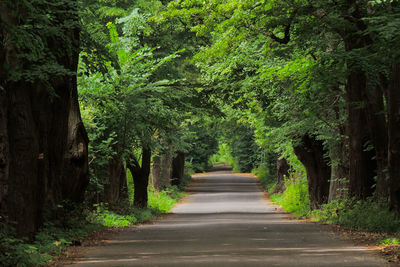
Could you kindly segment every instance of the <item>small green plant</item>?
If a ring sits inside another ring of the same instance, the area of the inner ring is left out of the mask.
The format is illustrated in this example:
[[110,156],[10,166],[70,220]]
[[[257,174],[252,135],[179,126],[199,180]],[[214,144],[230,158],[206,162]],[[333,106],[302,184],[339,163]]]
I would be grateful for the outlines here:
[[400,243],[400,239],[395,237],[389,237],[384,239],[379,242],[379,245],[385,246],[390,245],[399,245]]
[[158,191],[153,188],[150,190],[149,195],[149,207],[153,208],[154,209],[158,209],[159,211],[164,213],[169,211],[176,204],[178,200],[183,194],[179,192],[179,188],[175,186],[171,186],[162,191]]
[[299,178],[297,179],[288,179],[285,181],[286,189],[283,194],[282,194],[277,197],[272,196],[272,200],[278,204],[281,205],[284,210],[291,213],[296,217],[304,217],[310,212],[308,191],[307,182],[306,178]]
[[340,199],[338,200],[334,200],[327,204],[325,204],[320,208],[322,209],[313,210],[310,215],[311,215],[312,220],[317,221],[329,223],[337,223],[339,220],[340,213],[345,209],[346,205],[346,200],[344,199]]
[[138,221],[137,220],[134,216],[117,214],[111,211],[104,207],[104,205],[100,205],[96,204],[96,209],[90,214],[88,218],[90,222],[103,225],[103,226],[110,227],[123,227],[128,226],[133,224]]

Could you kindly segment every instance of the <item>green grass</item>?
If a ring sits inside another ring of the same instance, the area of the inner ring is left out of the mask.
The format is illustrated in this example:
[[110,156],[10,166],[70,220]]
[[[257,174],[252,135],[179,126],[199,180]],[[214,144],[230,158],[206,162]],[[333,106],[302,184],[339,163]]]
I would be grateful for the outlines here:
[[400,239],[395,237],[389,237],[384,239],[379,242],[379,245],[385,246],[390,245],[399,245],[400,243]]
[[176,186],[171,186],[162,191],[158,191],[153,188],[150,189],[149,194],[149,207],[156,209],[163,213],[165,213],[171,210],[174,205],[178,202],[181,197],[185,196],[185,194],[181,192],[179,188]]
[[310,210],[309,205],[309,200],[307,182],[306,178],[299,178],[295,180],[291,179],[285,180],[286,190],[281,194],[272,195],[271,198],[274,202],[282,206],[283,209],[287,212],[293,213],[294,216],[298,218],[305,217],[309,214]]

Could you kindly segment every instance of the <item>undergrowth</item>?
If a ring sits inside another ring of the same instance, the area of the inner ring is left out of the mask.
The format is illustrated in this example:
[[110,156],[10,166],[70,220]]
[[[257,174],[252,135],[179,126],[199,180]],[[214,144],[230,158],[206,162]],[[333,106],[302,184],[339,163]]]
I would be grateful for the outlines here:
[[309,215],[310,207],[309,197],[308,193],[307,180],[306,178],[300,178],[296,179],[289,179],[285,180],[286,190],[281,194],[272,195],[272,200],[278,204],[282,206],[283,209],[287,212],[293,213],[294,216],[298,218],[307,216],[308,213]]
[[339,224],[353,229],[374,232],[385,232],[389,233],[400,232],[400,222],[394,212],[390,211],[389,207],[385,201],[375,201],[371,198],[364,200],[344,199],[336,200],[324,205],[320,209],[312,211],[311,218],[316,221]]
[[276,174],[271,173],[269,166],[266,165],[266,164],[262,164],[252,171],[257,177],[265,190],[268,192],[272,192],[276,183]]
[[88,232],[98,230],[103,228],[103,225],[88,223],[88,221],[81,217],[72,217],[65,221],[57,221],[45,223],[41,230],[36,235],[33,241],[29,242],[26,238],[20,238],[16,237],[15,229],[11,226],[3,223],[0,224],[0,258],[1,266],[16,266],[20,267],[29,266],[42,266],[66,249],[67,246],[78,243],[85,237]]
[[[169,211],[179,199],[185,194],[180,191],[185,187],[172,186],[164,190],[158,191],[151,187],[149,189],[149,195],[148,208],[144,209],[139,209],[134,207],[129,202],[123,203],[116,207],[110,207],[104,203],[96,204],[90,209],[81,209],[62,221],[54,221],[45,223],[43,227],[35,236],[34,240],[30,241],[24,238],[17,238],[14,227],[4,223],[0,223],[0,266],[16,266],[20,267],[31,266],[44,266],[56,256],[65,250],[69,245],[80,244],[82,239],[90,232],[108,227],[124,227],[151,220],[158,215]],[[191,176],[185,178],[188,185]]]

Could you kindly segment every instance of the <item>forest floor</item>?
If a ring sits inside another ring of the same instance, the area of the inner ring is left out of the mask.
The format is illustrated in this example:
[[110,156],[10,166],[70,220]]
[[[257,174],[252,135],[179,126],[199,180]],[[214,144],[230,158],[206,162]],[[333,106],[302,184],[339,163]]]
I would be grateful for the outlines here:
[[396,266],[377,256],[379,251],[369,249],[363,245],[355,245],[348,240],[343,240],[332,227],[293,219],[289,214],[283,212],[269,200],[261,189],[256,178],[243,174],[233,174],[225,169],[196,176],[187,191],[191,194],[173,209],[170,214],[161,216],[153,222],[126,228],[121,231],[94,238],[98,240],[103,239],[103,245],[86,247],[72,254],[72,266],[267,266]]

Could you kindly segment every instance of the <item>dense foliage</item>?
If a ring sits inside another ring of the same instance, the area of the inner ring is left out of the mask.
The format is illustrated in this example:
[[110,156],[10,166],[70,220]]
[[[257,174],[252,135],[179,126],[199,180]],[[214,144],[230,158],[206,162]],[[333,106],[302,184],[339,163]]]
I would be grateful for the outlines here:
[[[208,0],[204,1],[182,0],[166,1],[150,0],[26,1],[6,1],[0,3],[0,210],[1,238],[7,245],[0,255],[8,265],[14,264],[9,255],[29,255],[19,261],[40,264],[48,258],[36,257],[43,246],[54,252],[74,238],[67,234],[41,235],[40,229],[48,221],[54,221],[84,204],[91,221],[110,226],[123,226],[154,215],[154,210],[167,211],[175,201],[168,197],[178,195],[176,188],[185,184],[185,166],[201,172],[217,161],[226,160],[237,171],[247,172],[254,170],[268,189],[285,208],[299,216],[311,215],[320,220],[339,223],[359,229],[397,231],[400,208],[400,6],[399,1],[336,0],[306,1],[279,0]],[[374,221],[371,214],[380,214]],[[61,218],[60,224],[69,223]]]

